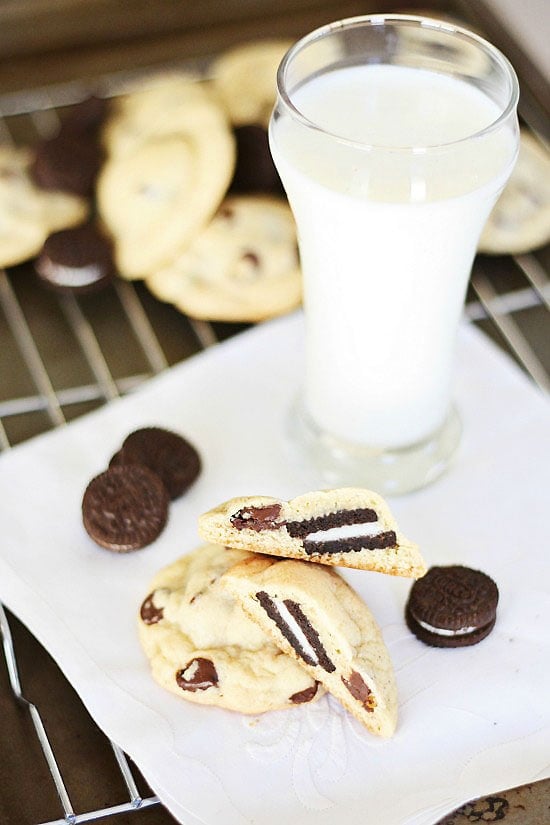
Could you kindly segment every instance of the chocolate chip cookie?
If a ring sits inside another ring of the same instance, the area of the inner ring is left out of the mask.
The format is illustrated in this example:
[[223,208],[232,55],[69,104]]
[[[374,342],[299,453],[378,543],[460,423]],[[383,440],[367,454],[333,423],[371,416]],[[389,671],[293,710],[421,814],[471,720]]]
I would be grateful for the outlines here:
[[283,199],[272,196],[250,194],[227,197],[212,220],[183,252],[168,266],[158,270],[146,279],[147,286],[160,299],[172,303],[183,312],[195,318],[233,322],[255,322],[295,309],[301,301],[301,272],[299,264],[295,223],[288,204]]
[[235,498],[202,515],[199,520],[199,533],[204,540],[219,542],[235,548],[330,565],[335,565],[415,578],[421,577],[427,570],[418,547],[401,534],[387,504],[380,496],[371,491],[359,488],[341,488],[307,493],[288,502],[266,496],[254,496]]
[[385,737],[393,735],[397,721],[397,694],[392,664],[376,621],[356,592],[333,570],[293,560],[281,561],[260,556],[245,559],[222,576],[222,584],[242,605],[247,614],[263,629],[284,652],[300,663],[313,679],[318,680],[372,733]]
[[220,577],[237,563],[252,556],[248,553],[215,545],[206,545],[183,557],[159,572],[150,584],[149,591],[140,608],[138,621],[140,641],[149,660],[154,678],[162,687],[189,701],[254,714],[276,709],[292,707],[312,701],[324,692],[315,679],[293,659],[283,653],[255,622],[251,620],[233,597],[221,584]]

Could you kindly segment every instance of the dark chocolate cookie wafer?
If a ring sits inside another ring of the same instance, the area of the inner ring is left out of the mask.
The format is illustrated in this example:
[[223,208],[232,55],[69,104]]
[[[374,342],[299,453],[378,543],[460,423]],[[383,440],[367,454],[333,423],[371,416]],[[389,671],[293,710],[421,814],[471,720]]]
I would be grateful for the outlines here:
[[159,477],[148,468],[140,465],[114,466],[94,478],[89,484],[83,496],[82,507],[83,522],[87,532],[96,543],[109,550],[122,553],[139,549],[151,543],[159,536],[167,521],[169,500],[165,487]]
[[35,263],[35,270],[43,284],[57,291],[64,292],[89,292],[98,290],[110,283],[115,271],[111,243],[92,223],[82,226],[57,232],[48,237]]
[[429,645],[439,647],[461,647],[476,644],[487,636],[495,626],[498,598],[498,588],[494,581],[485,573],[467,567],[455,565],[445,567],[437,566],[431,568],[425,576],[416,582],[411,589],[405,612],[405,616],[408,627],[420,640]]
[[171,499],[175,499],[184,493],[198,477],[201,469],[201,461],[197,450],[182,436],[159,427],[147,427],[135,431],[125,439],[119,452],[111,459],[111,463],[116,465],[131,464],[142,464],[149,468],[159,476],[164,484]]

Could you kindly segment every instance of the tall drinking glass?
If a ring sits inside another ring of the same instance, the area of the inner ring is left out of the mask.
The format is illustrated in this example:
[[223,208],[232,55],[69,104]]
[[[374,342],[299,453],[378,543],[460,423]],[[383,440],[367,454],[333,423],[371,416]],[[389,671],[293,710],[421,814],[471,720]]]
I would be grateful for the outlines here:
[[278,72],[278,98],[270,126],[270,147],[297,223],[303,276],[306,332],[306,368],[303,392],[290,419],[290,436],[298,456],[328,484],[362,484],[392,494],[418,488],[436,478],[447,465],[460,439],[460,422],[451,402],[455,337],[478,239],[491,209],[511,173],[518,152],[517,79],[508,61],[496,48],[474,34],[445,22],[400,15],[373,15],[340,21],[316,30],[295,44],[283,59]]

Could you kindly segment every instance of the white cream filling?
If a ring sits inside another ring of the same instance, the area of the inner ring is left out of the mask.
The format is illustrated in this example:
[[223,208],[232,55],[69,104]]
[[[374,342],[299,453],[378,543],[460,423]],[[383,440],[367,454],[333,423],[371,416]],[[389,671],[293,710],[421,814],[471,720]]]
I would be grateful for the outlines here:
[[100,267],[96,264],[91,264],[81,267],[74,267],[58,264],[49,264],[49,262],[42,262],[41,267],[43,276],[49,278],[52,282],[67,286],[76,287],[85,286],[97,280],[100,274]]
[[377,520],[376,522],[347,524],[313,532],[306,536],[306,540],[318,542],[331,541],[335,541],[350,538],[357,538],[377,535],[384,530]]
[[284,603],[278,600],[272,600],[280,616],[283,623],[288,626],[289,630],[296,639],[302,651],[318,665],[318,657],[314,649],[301,628]]
[[439,628],[433,626],[427,623],[417,619],[418,624],[424,629],[431,633],[438,635],[451,637],[465,635],[472,632],[477,629],[475,626],[470,626],[459,628],[454,630]]

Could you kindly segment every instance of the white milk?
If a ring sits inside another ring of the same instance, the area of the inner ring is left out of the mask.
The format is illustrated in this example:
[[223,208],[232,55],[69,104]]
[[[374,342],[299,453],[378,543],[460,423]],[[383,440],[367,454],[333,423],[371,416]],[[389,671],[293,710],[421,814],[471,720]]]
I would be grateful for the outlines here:
[[[307,337],[305,405],[319,427],[341,438],[380,448],[408,446],[432,434],[442,423],[449,408],[454,340],[472,262],[480,232],[515,160],[516,142],[512,128],[505,127],[468,141],[459,142],[496,121],[500,109],[481,92],[459,80],[421,69],[376,65],[338,69],[308,82],[291,95],[296,108],[325,131],[308,128],[281,107],[270,129],[271,148],[297,221],[304,278]],[[429,147],[459,141],[445,148],[401,150],[395,147]]]

